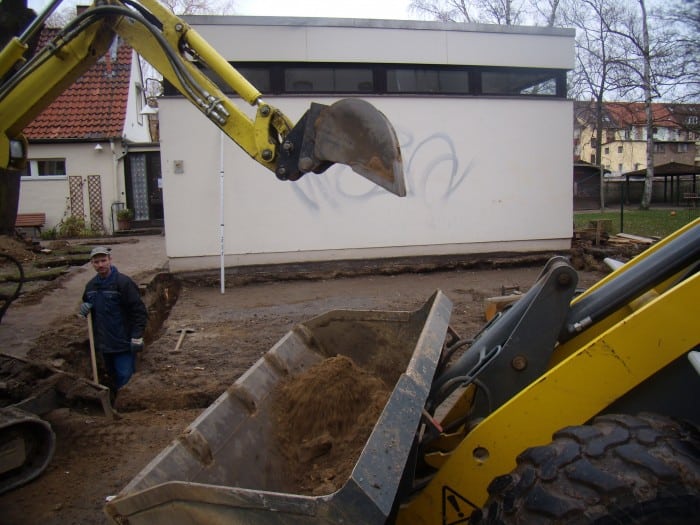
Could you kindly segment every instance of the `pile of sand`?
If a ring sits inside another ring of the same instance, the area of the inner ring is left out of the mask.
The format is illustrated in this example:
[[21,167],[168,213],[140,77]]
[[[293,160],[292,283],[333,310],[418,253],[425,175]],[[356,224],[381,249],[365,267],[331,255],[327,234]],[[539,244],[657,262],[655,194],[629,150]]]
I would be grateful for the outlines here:
[[347,480],[390,394],[390,390],[381,380],[355,365],[352,360],[344,356],[337,356],[325,360],[301,374],[280,385],[276,391],[275,410],[277,437],[281,452],[286,461],[285,476],[295,492],[308,495],[325,495],[339,489]]

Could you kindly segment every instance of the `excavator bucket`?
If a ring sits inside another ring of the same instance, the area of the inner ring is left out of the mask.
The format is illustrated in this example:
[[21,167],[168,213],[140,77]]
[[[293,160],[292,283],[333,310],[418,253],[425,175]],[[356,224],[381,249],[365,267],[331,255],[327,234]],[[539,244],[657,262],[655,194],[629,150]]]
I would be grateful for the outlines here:
[[386,117],[370,103],[358,98],[340,100],[330,106],[314,103],[289,134],[284,143],[276,172],[279,177],[286,180],[296,180],[307,172],[321,173],[335,163],[345,164],[369,180],[400,197],[406,196],[406,192],[400,147],[393,127]]
[[[263,356],[107,504],[104,511],[116,523],[159,525],[172,524],[290,524],[385,523],[393,508],[430,387],[446,337],[452,304],[439,290],[420,309],[413,312],[360,311],[333,311],[296,326]],[[368,426],[364,435],[351,425],[356,423]],[[353,412],[359,405],[369,412]],[[349,452],[349,445],[357,446],[357,452]],[[374,420],[366,415],[376,413]]]

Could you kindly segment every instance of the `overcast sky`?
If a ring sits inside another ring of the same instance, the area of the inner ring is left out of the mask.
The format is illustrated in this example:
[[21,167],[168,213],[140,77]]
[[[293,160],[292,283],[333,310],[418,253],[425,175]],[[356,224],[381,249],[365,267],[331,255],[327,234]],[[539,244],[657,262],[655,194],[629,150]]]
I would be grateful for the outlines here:
[[[394,19],[405,19],[416,18],[408,15],[408,6],[411,0],[353,0],[347,1],[325,0],[235,0],[235,14],[262,16],[293,16],[316,17],[363,18]],[[28,6],[38,12],[48,4],[50,0],[28,0]],[[72,0],[67,0],[63,5],[82,3],[90,3],[89,1],[79,2]]]

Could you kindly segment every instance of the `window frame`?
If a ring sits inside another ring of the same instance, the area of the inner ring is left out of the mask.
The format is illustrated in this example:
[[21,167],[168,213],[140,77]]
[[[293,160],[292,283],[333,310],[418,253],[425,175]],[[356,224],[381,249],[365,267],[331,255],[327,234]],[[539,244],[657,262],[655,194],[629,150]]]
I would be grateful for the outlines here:
[[[60,157],[43,157],[41,158],[36,158],[28,159],[27,166],[21,176],[21,180],[65,180],[68,176],[68,172],[66,158]],[[39,163],[43,162],[62,162],[65,174],[56,174],[44,175],[40,174]]]

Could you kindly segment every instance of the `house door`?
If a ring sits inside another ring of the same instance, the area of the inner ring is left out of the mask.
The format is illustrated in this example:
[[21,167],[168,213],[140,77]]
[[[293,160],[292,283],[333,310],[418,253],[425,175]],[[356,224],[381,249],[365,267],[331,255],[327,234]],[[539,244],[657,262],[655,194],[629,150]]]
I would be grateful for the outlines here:
[[160,152],[141,152],[139,153],[129,153],[127,157],[126,172],[127,207],[134,209],[134,226],[138,227],[149,226],[163,226],[163,204]]

